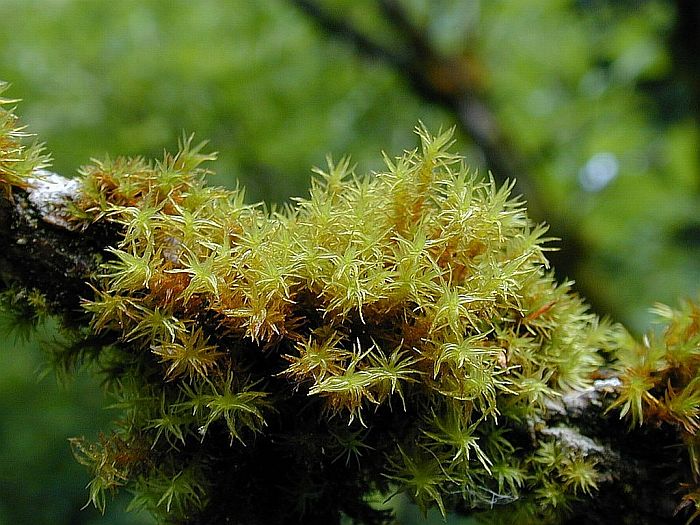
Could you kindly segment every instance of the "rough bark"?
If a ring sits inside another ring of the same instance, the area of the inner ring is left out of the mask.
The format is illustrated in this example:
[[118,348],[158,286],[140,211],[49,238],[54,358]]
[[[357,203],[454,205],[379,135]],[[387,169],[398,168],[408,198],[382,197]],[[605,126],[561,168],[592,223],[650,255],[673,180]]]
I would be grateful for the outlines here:
[[616,412],[607,411],[620,385],[619,378],[612,376],[606,379],[595,381],[593,387],[587,390],[568,394],[548,404],[548,420],[534,424],[537,432],[542,435],[555,437],[563,446],[576,449],[583,454],[596,459],[602,476],[598,491],[593,498],[583,500],[576,505],[570,523],[609,524],[661,524],[684,523],[687,518],[674,514],[680,498],[677,491],[682,480],[689,477],[688,460],[675,432],[665,427],[659,428],[648,425],[630,429],[627,421],[620,420]]
[[[620,523],[649,524],[684,523],[684,518],[673,514],[679,498],[675,491],[686,474],[688,461],[675,433],[662,428],[646,426],[631,430],[613,413],[606,412],[620,385],[619,378],[601,371],[602,379],[595,381],[591,389],[566,395],[548,403],[543,419],[530,422],[532,440],[544,437],[556,439],[565,447],[596,459],[602,475],[599,492],[577,504],[570,523],[616,524]],[[31,181],[32,187],[26,191],[16,190],[11,199],[0,196],[0,276],[5,285],[17,284],[24,288],[37,289],[46,295],[54,312],[80,323],[80,297],[90,297],[91,289],[86,282],[87,276],[95,272],[105,249],[115,237],[113,232],[94,225],[78,225],[67,220],[67,207],[79,190],[79,183],[46,172]]]
[[101,259],[103,249],[107,246],[112,235],[102,226],[77,225],[68,221],[68,205],[79,191],[79,182],[48,172],[42,171],[29,181],[30,185],[27,190],[16,189],[10,199],[0,196],[0,285],[7,287],[17,284],[25,289],[36,289],[45,295],[53,312],[69,318],[79,318],[83,315],[80,306],[80,299],[91,295],[91,290],[87,283],[88,276],[95,273]]

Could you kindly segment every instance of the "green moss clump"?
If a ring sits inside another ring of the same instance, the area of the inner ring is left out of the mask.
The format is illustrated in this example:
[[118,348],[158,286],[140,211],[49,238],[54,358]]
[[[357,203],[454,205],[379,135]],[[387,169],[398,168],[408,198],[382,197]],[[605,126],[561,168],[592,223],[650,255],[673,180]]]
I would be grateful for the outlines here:
[[0,81],[0,193],[10,197],[12,187],[26,188],[28,179],[34,171],[41,169],[49,165],[50,159],[43,151],[43,147],[35,143],[27,147],[23,141],[28,135],[18,123],[18,118],[15,114],[12,107],[18,100],[5,98],[1,96],[8,89],[8,84]]
[[[469,172],[462,158],[449,152],[451,132],[434,135],[419,127],[420,147],[386,163],[386,171],[366,176],[355,175],[347,158],[316,172],[309,195],[278,211],[245,203],[244,192],[206,186],[203,146],[184,138],[177,153],[158,162],[120,158],[96,163],[80,171],[81,192],[71,204],[75,223],[106,222],[120,229],[120,240],[105,251],[105,262],[91,280],[93,296],[83,301],[91,325],[75,329],[53,356],[62,369],[88,359],[98,364],[119,414],[114,426],[94,443],[80,437],[72,441],[77,458],[91,469],[90,500],[103,509],[110,493],[123,487],[135,493],[132,507],[145,507],[167,523],[339,523],[341,512],[357,523],[391,523],[391,515],[370,502],[403,492],[423,510],[482,509],[515,501],[513,513],[526,521],[557,522],[573,499],[594,492],[598,476],[593,462],[551,439],[534,436],[530,424],[542,416],[546,399],[589,386],[612,336],[608,325],[594,316],[568,286],[554,282],[545,257],[546,227],[530,222],[521,201],[510,198],[510,190]],[[6,192],[25,187],[31,174],[44,164],[37,148],[19,147],[12,112],[5,112],[0,144],[0,182]]]
[[510,189],[470,173],[460,157],[449,152],[450,132],[432,136],[420,127],[421,148],[386,162],[386,171],[364,177],[354,174],[347,159],[317,172],[308,197],[276,212],[245,203],[243,191],[206,187],[203,149],[184,139],[178,153],[154,164],[140,159],[108,160],[82,169],[82,193],[75,210],[76,219],[120,224],[124,234],[93,281],[95,296],[84,303],[95,332],[116,335],[117,343],[103,352],[102,365],[122,415],[115,429],[95,444],[73,440],[79,459],[92,468],[91,501],[103,508],[106,492],[125,486],[135,491],[134,505],[145,506],[169,522],[213,522],[229,519],[236,523],[333,522],[340,511],[361,523],[385,523],[390,517],[366,503],[371,494],[405,493],[423,509],[487,508],[496,503],[519,501],[519,513],[554,522],[572,499],[595,490],[597,475],[591,462],[551,441],[533,441],[526,423],[541,414],[546,398],[591,385],[593,372],[601,366],[610,332],[568,287],[554,283],[544,255],[545,227],[530,222],[520,201],[509,198]]

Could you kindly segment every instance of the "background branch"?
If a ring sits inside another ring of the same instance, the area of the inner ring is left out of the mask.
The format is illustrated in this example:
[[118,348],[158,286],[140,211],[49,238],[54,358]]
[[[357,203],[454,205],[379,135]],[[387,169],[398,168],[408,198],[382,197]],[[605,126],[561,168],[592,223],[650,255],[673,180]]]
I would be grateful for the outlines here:
[[312,0],[289,0],[317,23],[327,34],[336,35],[352,45],[365,56],[381,60],[397,68],[405,67],[410,65],[410,58],[391,51],[375,42],[352,25],[342,19],[333,16]]

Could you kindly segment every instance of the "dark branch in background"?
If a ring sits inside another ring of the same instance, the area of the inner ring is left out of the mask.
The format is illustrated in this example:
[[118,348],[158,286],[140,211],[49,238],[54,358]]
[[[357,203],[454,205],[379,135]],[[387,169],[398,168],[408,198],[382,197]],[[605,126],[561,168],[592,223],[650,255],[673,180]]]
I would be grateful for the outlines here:
[[[536,221],[546,220],[550,227],[549,234],[559,239],[557,251],[548,253],[560,281],[574,276],[588,251],[584,242],[573,228],[566,222],[566,218],[553,211],[542,198],[527,170],[527,164],[510,144],[480,87],[468,56],[444,57],[431,46],[426,35],[412,22],[399,0],[378,0],[386,21],[403,39],[400,52],[388,49],[370,38],[346,19],[332,14],[312,0],[289,0],[312,18],[329,36],[345,40],[366,57],[383,61],[405,79],[419,96],[428,102],[442,106],[454,114],[462,130],[480,150],[487,166],[497,181],[504,183],[509,180],[516,180],[515,191],[526,198],[530,215]],[[593,290],[586,289],[578,282],[577,288],[595,308],[600,301]],[[606,303],[606,313],[616,315]]]
[[409,18],[407,13],[402,7],[400,3],[394,0],[379,0],[379,5],[386,19],[391,22],[395,29],[407,40],[410,52],[414,61],[422,56],[427,57],[431,56],[433,53],[427,41],[418,29],[414,25]]
[[675,0],[676,14],[675,26],[671,38],[671,49],[673,53],[673,60],[676,70],[675,75],[686,84],[691,96],[691,110],[696,120],[700,121],[700,33],[698,29],[700,22],[700,4],[695,0]]
[[332,16],[325,10],[312,0],[292,0],[299,8],[313,19],[328,33],[339,37],[348,42],[365,56],[377,58],[386,62],[395,67],[399,68],[410,65],[410,61],[407,57],[403,57],[379,45],[371,39],[354,28],[343,20]]

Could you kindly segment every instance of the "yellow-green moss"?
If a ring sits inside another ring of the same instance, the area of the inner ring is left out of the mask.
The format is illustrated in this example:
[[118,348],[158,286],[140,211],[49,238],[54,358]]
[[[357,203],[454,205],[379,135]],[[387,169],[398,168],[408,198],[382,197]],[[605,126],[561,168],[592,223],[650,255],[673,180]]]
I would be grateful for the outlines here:
[[[208,499],[215,454],[207,446],[225,434],[232,449],[264,440],[296,439],[303,430],[280,411],[299,408],[325,444],[306,468],[332,469],[339,457],[358,462],[355,474],[369,491],[405,492],[424,510],[436,505],[442,512],[461,498],[472,506],[488,506],[494,498],[509,502],[527,494],[536,515],[567,506],[565,501],[596,488],[594,466],[547,441],[523,451],[524,417],[535,416],[545,399],[565,390],[587,387],[603,361],[599,350],[608,344],[609,331],[567,287],[553,282],[544,253],[546,228],[530,222],[520,201],[509,197],[510,190],[469,172],[460,157],[449,152],[450,132],[433,136],[419,127],[421,148],[386,162],[386,172],[365,176],[354,174],[347,159],[318,171],[308,197],[277,213],[244,203],[243,192],[205,186],[202,162],[211,158],[186,139],[177,154],[157,163],[125,159],[104,162],[82,169],[83,189],[75,217],[120,224],[124,235],[94,280],[95,297],[85,303],[95,331],[116,333],[122,363],[109,371],[113,391],[122,397],[126,418],[100,454],[81,442],[78,448],[101,482],[93,485],[92,502],[104,505],[103,490],[113,485],[136,484],[138,490],[155,490],[149,480],[169,464],[168,475],[180,476],[197,463],[196,497],[165,509],[166,497],[142,499],[170,516],[176,508],[187,514],[220,498]],[[148,444],[150,460],[122,464],[116,479],[109,461],[112,440],[140,450]],[[302,494],[318,504],[329,494]],[[339,499],[339,509],[363,504]],[[302,484],[290,491],[295,499],[304,488]],[[199,449],[188,459],[180,450]],[[397,428],[386,427],[386,421],[400,421]]]
[[617,366],[622,382],[621,394],[612,407],[618,407],[622,417],[627,417],[632,425],[669,425],[677,430],[680,440],[686,445],[691,481],[681,488],[684,493],[682,507],[687,506],[695,510],[689,522],[700,516],[700,404],[700,304],[687,300],[677,310],[662,304],[657,304],[653,310],[662,326],[662,332],[648,334],[638,343],[624,331],[620,332],[620,337]]
[[[243,191],[206,186],[204,162],[213,158],[187,137],[177,152],[159,162],[119,158],[95,163],[80,170],[80,194],[72,201],[72,220],[77,224],[108,222],[121,231],[117,245],[106,247],[104,263],[90,281],[95,294],[82,304],[92,320],[53,352],[58,363],[76,363],[86,351],[98,365],[120,412],[114,427],[93,444],[83,438],[72,440],[77,458],[91,469],[90,500],[102,509],[110,492],[124,487],[135,492],[133,507],[147,507],[166,522],[245,523],[319,522],[342,511],[359,523],[389,523],[390,517],[366,503],[375,494],[405,493],[423,509],[488,508],[497,503],[518,502],[516,513],[544,522],[557,520],[572,500],[596,490],[595,464],[551,439],[536,440],[527,424],[541,417],[545,401],[568,390],[589,387],[611,341],[611,332],[565,284],[556,284],[545,260],[546,227],[530,222],[521,201],[510,197],[511,184],[502,187],[469,171],[461,157],[450,152],[451,132],[434,135],[419,127],[420,147],[386,163],[384,172],[363,176],[354,173],[347,159],[317,171],[308,196],[277,212],[245,203]],[[14,114],[5,110],[0,145],[0,183],[6,192],[26,186],[26,178],[46,160],[33,148],[19,146]]]
[[5,98],[1,95],[9,88],[7,84],[0,81],[0,192],[7,196],[11,195],[12,187],[26,188],[28,179],[35,170],[46,167],[49,163],[49,157],[44,154],[42,146],[37,143],[27,146],[23,141],[28,135],[18,123],[18,119],[13,110],[13,106],[18,100]]

